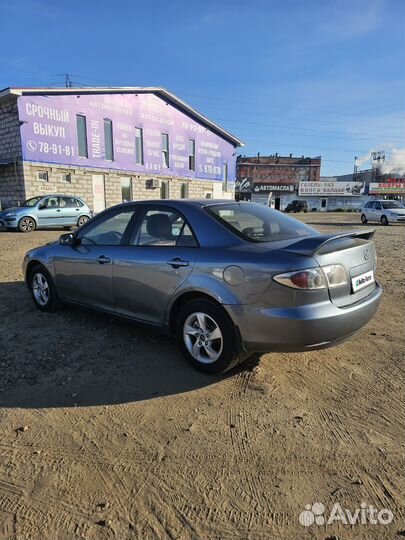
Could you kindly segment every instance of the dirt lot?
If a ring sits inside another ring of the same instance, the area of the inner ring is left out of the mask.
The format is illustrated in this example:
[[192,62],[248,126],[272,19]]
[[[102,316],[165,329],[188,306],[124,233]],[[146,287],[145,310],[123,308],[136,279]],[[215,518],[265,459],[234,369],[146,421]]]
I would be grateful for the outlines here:
[[[172,340],[106,317],[69,308],[52,315],[41,314],[34,307],[22,281],[21,263],[25,250],[58,237],[60,230],[28,234],[0,232],[0,538],[53,540],[76,539],[286,539],[390,539],[405,536],[402,508],[404,497],[403,464],[405,433],[403,358],[405,293],[404,226],[377,227],[378,276],[386,291],[377,317],[350,342],[332,349],[302,354],[270,354],[225,377],[207,377],[188,368]],[[395,520],[389,525],[300,525],[299,516],[307,504],[322,501],[327,517],[335,503],[354,512],[362,502],[393,511]],[[359,214],[308,214],[299,217],[326,232],[359,227]]]

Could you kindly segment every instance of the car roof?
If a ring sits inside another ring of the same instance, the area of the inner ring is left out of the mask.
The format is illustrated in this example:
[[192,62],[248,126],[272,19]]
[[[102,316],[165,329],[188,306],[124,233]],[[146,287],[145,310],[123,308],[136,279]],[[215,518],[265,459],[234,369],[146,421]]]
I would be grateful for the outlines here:
[[41,198],[50,197],[70,197],[78,199],[84,202],[85,202],[83,198],[79,196],[75,195],[59,193],[45,193],[47,194],[35,195],[28,198],[31,199],[39,197]]
[[202,207],[215,205],[220,204],[233,204],[237,205],[242,204],[247,204],[249,201],[236,201],[232,199],[158,199],[156,200],[152,199],[143,200],[131,201],[123,203],[122,202],[122,206],[136,204],[143,205],[157,205],[168,206],[172,205]]

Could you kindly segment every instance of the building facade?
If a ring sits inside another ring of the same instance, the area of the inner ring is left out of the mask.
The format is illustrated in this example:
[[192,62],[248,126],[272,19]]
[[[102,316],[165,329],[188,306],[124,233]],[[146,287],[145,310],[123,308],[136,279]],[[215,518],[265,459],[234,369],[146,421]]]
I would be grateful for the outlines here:
[[233,198],[236,175],[236,148],[244,145],[241,141],[163,88],[95,88],[31,89],[9,88],[0,92],[0,203],[4,208],[18,204],[32,196],[49,193],[64,193],[82,197],[94,211],[98,212],[111,205],[130,200],[169,198]]
[[284,210],[288,203],[297,198],[300,181],[316,182],[320,180],[321,157],[295,157],[291,154],[287,157],[278,155],[262,156],[259,153],[256,157],[238,156],[236,165],[237,169],[237,177],[235,189],[235,195],[238,200],[250,200],[270,205],[277,209]]

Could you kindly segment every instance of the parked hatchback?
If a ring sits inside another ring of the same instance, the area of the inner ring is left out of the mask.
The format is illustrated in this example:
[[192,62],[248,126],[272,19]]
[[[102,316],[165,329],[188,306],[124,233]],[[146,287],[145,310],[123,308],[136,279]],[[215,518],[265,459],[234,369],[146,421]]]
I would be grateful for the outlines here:
[[390,223],[405,222],[405,207],[397,201],[391,200],[375,200],[371,201],[368,201],[363,207],[361,211],[361,221],[365,224],[369,221],[375,221],[379,222],[383,225],[387,225]]
[[0,225],[10,229],[18,230],[22,232],[31,232],[37,228],[60,227],[69,228],[73,226],[82,226],[91,218],[92,212],[83,200],[77,197],[66,195],[48,195],[46,196],[38,196],[28,199],[20,206],[8,209],[0,213]]
[[35,304],[41,311],[53,311],[62,303],[71,303],[96,309],[162,330],[176,337],[187,360],[198,369],[213,373],[224,372],[254,352],[285,351],[306,351],[333,346],[349,338],[372,318],[380,302],[381,288],[375,279],[376,258],[372,230],[325,235],[293,218],[259,204],[247,202],[209,201],[205,200],[168,200],[125,203],[104,211],[73,233],[62,235],[59,241],[27,252],[24,262],[24,276]]

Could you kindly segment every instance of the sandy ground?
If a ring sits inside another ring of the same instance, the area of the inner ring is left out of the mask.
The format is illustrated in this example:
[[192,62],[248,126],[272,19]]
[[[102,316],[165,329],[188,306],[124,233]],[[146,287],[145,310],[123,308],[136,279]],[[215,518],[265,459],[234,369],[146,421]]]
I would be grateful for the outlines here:
[[[403,349],[404,337],[405,271],[404,226],[377,227],[378,276],[385,290],[382,306],[373,321],[348,343],[332,349],[302,354],[269,354],[224,377],[207,377],[189,368],[170,339],[103,316],[68,308],[50,316],[36,311],[22,281],[21,263],[25,250],[56,238],[62,231],[43,231],[27,234],[0,232],[0,538],[15,539],[220,539],[390,539],[405,536],[402,508],[405,493],[403,475],[405,428]],[[363,503],[394,512],[394,521],[387,525],[300,525],[299,516],[307,504],[322,501],[327,516],[336,502],[353,512]],[[358,214],[309,214],[298,217],[326,232],[360,227]]]

